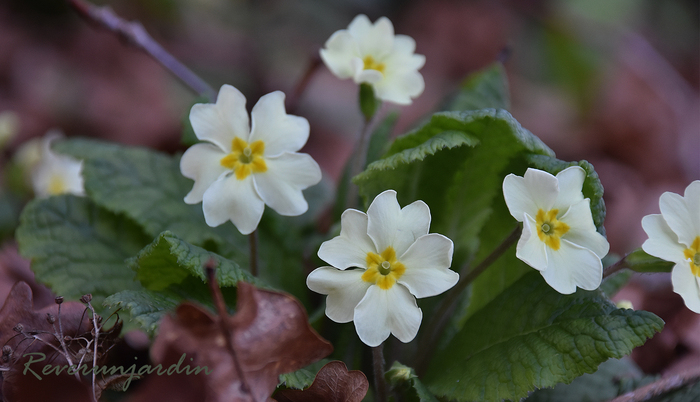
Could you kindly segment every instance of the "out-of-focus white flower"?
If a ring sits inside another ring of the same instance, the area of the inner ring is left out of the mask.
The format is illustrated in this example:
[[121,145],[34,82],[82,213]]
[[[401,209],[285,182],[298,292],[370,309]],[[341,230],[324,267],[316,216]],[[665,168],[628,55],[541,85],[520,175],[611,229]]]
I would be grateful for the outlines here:
[[687,307],[696,313],[700,313],[700,180],[695,180],[685,190],[684,196],[669,192],[662,194],[659,201],[661,214],[646,215],[642,220],[642,226],[649,237],[642,245],[643,250],[653,256],[675,263],[672,273],[673,291],[681,295]]
[[196,182],[184,199],[187,204],[203,203],[204,216],[208,225],[214,227],[231,220],[241,233],[248,234],[255,230],[262,216],[265,203],[281,215],[294,216],[304,213],[309,207],[301,191],[321,181],[321,171],[316,162],[307,154],[296,153],[307,141],[309,134],[309,124],[305,118],[286,114],[284,103],[285,94],[279,91],[262,96],[252,110],[252,129],[250,129],[245,97],[236,88],[225,84],[221,87],[216,104],[196,104],[191,109],[190,120],[197,138],[206,142],[191,146],[182,157],[180,165],[182,174]]
[[328,295],[326,306],[326,315],[335,322],[343,323],[353,321],[360,339],[369,346],[378,346],[392,334],[403,342],[409,342],[416,336],[422,319],[422,312],[414,299],[438,295],[458,283],[459,275],[450,269],[453,251],[453,242],[441,234],[428,234],[430,222],[430,210],[423,201],[417,201],[401,209],[394,190],[388,190],[375,197],[366,214],[353,209],[346,210],[341,217],[341,231],[339,236],[323,243],[318,252],[319,257],[331,265],[314,270],[307,278],[307,286],[315,292]]
[[19,130],[19,118],[15,112],[11,111],[4,111],[0,113],[0,149],[1,149],[14,138],[17,134]]
[[350,24],[348,29],[336,31],[325,43],[325,48],[320,51],[321,57],[329,69],[338,77],[342,79],[352,78],[357,84],[367,83],[373,86],[376,97],[382,100],[399,104],[408,104],[424,91],[424,79],[418,71],[425,64],[425,56],[414,54],[416,43],[411,37],[404,35],[394,35],[393,23],[383,16],[372,24],[366,15],[357,15]]
[[63,135],[57,130],[52,130],[47,133],[45,137],[41,140],[38,155],[38,160],[33,160],[36,156],[36,143],[29,143],[26,151],[22,151],[24,156],[27,160],[34,192],[37,197],[45,197],[67,193],[83,196],[85,194],[82,173],[82,166],[83,162],[68,156],[55,153],[51,148],[51,143]]
[[575,292],[577,286],[583,289],[592,290],[598,288],[602,280],[602,258],[608,253],[609,245],[604,236],[597,232],[592,217],[589,199],[583,197],[582,188],[585,177],[585,171],[577,165],[561,171],[556,177],[545,171],[534,169],[528,169],[523,177],[510,174],[504,179],[503,188],[505,200],[511,214],[515,219],[523,223],[523,233],[517,245],[516,256],[520,259],[539,271],[550,286],[562,294],[570,294]]

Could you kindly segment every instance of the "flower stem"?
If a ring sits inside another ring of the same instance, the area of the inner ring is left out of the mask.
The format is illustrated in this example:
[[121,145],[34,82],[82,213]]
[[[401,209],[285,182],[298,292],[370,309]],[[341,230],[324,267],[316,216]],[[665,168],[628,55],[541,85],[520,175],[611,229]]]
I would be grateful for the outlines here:
[[616,262],[605,269],[603,273],[603,278],[606,278],[619,271],[623,269],[628,268],[626,261],[626,259],[629,254],[628,254]]
[[383,343],[376,347],[372,347],[373,367],[374,375],[375,391],[376,395],[375,400],[378,402],[387,402],[388,399],[386,382],[384,377],[385,369],[385,364],[383,352]]
[[286,109],[288,113],[292,114],[298,106],[300,100],[312,78],[322,64],[322,61],[317,51],[312,57],[304,73],[287,99],[287,103],[288,107]]
[[202,79],[169,53],[148,34],[140,22],[129,22],[119,17],[108,7],[99,7],[80,0],[66,0],[69,5],[83,18],[90,22],[117,34],[121,38],[132,45],[148,54],[195,92],[213,102],[216,98],[216,92]]
[[351,179],[363,171],[366,163],[367,149],[372,129],[374,126],[379,113],[375,113],[371,119],[365,119],[360,133],[360,137],[356,146],[349,174],[348,189],[347,188],[345,207],[348,208],[357,208],[358,190],[357,186],[352,183]]
[[250,271],[253,276],[258,276],[258,265],[257,250],[258,246],[257,235],[257,229],[249,234],[250,256]]
[[244,372],[233,345],[233,337],[229,322],[225,304],[222,293],[217,281],[215,272],[216,268],[216,263],[212,258],[205,264],[205,270],[211,295],[218,314],[218,321],[220,329],[224,337],[225,344],[230,355],[233,361],[236,373],[241,383],[240,387],[242,392],[251,396],[252,401],[251,389],[246,380]]
[[462,269],[461,277],[457,284],[450,290],[437,308],[432,320],[430,322],[425,333],[424,347],[418,356],[416,365],[419,377],[427,367],[428,360],[432,355],[432,353],[437,343],[437,337],[444,329],[452,312],[454,306],[462,292],[482,273],[518,240],[523,229],[518,225],[482,262],[465,274],[464,273],[468,266]]

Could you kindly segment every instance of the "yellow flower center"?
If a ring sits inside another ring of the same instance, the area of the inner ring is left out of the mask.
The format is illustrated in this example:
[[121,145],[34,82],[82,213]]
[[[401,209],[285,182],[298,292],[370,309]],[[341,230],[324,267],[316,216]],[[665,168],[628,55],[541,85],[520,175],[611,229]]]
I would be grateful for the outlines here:
[[48,191],[49,195],[58,195],[67,192],[67,186],[63,177],[57,174],[53,174],[50,179],[48,185]]
[[265,146],[262,140],[255,141],[249,144],[245,141],[235,136],[232,142],[232,152],[224,157],[220,161],[221,165],[234,171],[238,180],[242,180],[254,173],[262,173],[267,171],[267,167],[264,159],[262,156],[264,152]]
[[537,231],[539,239],[554,250],[558,250],[560,247],[560,241],[561,237],[570,230],[570,227],[556,218],[557,217],[558,209],[553,209],[547,212],[539,208],[536,217]]
[[688,249],[684,250],[684,256],[686,259],[690,259],[690,268],[692,272],[695,276],[700,277],[700,236],[697,236],[694,240],[691,245]]
[[366,260],[368,268],[361,277],[363,281],[372,283],[378,285],[382,290],[389,290],[404,273],[406,268],[396,257],[396,253],[392,246],[388,246],[380,255],[372,252],[367,252]]
[[367,56],[363,59],[364,65],[364,69],[366,70],[370,69],[379,71],[380,73],[384,74],[385,67],[385,63],[379,63],[371,56]]

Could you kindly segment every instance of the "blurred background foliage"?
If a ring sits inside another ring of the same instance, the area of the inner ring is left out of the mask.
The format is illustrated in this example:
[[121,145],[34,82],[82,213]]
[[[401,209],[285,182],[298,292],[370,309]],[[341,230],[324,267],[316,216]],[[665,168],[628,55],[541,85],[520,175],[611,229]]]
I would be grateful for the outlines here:
[[[410,35],[417,41],[417,52],[427,56],[424,74],[427,90],[408,107],[384,106],[382,113],[400,112],[393,135],[401,134],[439,107],[459,86],[464,77],[500,58],[505,62],[512,92],[512,114],[522,125],[544,140],[564,161],[586,159],[593,163],[605,188],[607,212],[606,230],[613,252],[624,255],[646,240],[640,221],[645,214],[658,213],[658,198],[663,191],[682,192],[689,182],[700,178],[700,7],[697,0],[510,0],[488,1],[425,0],[252,1],[234,0],[100,0],[93,3],[110,6],[125,19],[140,21],[157,41],[216,88],[225,83],[238,87],[247,97],[250,108],[262,94],[281,89],[290,97],[307,68],[316,62],[319,48],[334,31],[345,28],[356,14],[365,13],[373,20],[385,15],[393,21],[397,33]],[[199,98],[147,55],[126,45],[111,33],[99,30],[77,17],[65,3],[55,0],[3,0],[0,4],[0,111],[13,110],[20,118],[20,132],[1,153],[6,161],[22,143],[58,126],[69,136],[88,136],[175,152],[185,150],[180,139],[189,108]],[[304,151],[314,155],[329,179],[339,179],[363,120],[357,109],[357,86],[350,81],[338,81],[322,64],[316,71],[292,112],[310,119],[312,136]],[[616,296],[662,317],[668,323],[666,329],[632,355],[646,372],[678,372],[700,361],[700,321],[672,291],[668,274],[638,276]],[[4,298],[15,279],[31,277],[26,262],[16,256],[12,243],[6,243],[0,255],[0,295]],[[19,207],[17,200],[2,198],[0,213],[12,215]]]

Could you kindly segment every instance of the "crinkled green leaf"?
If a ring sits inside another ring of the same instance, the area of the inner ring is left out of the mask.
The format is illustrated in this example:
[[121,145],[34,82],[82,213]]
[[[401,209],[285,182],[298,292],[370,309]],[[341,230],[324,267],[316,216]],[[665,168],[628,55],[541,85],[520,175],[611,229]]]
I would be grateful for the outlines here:
[[413,368],[406,366],[396,361],[385,375],[387,382],[395,391],[401,395],[401,401],[414,402],[438,402],[435,397],[419,379]]
[[32,261],[32,268],[36,275],[37,280],[48,285],[57,294],[74,300],[87,293],[92,293],[95,306],[100,306],[103,298],[122,290],[136,290],[142,287],[136,282],[134,273],[124,261],[134,255],[149,242],[150,238],[143,233],[140,227],[124,216],[117,215],[97,206],[88,198],[65,195],[33,200],[23,210],[16,236],[21,254]]
[[558,384],[553,388],[544,388],[534,392],[523,402],[604,402],[631,391],[654,381],[655,377],[651,376],[645,376],[639,367],[629,358],[611,359],[601,364],[595,373],[582,375],[569,384]]
[[182,176],[179,167],[179,157],[175,157],[140,147],[133,147],[84,139],[70,139],[59,143],[55,146],[59,151],[84,160],[83,172],[86,192],[97,204],[113,212],[126,215],[142,226],[146,233],[154,237],[164,231],[169,230],[189,243],[201,246],[213,242],[228,255],[239,256],[239,264],[247,260],[247,240],[232,225],[227,224],[214,228],[207,226],[204,219],[201,204],[190,205],[183,203],[184,196],[192,189],[193,181]]
[[671,272],[672,268],[674,267],[675,263],[663,260],[650,255],[643,251],[643,249],[639,248],[625,257],[625,266],[634,271],[639,272]]
[[284,386],[285,388],[292,389],[298,389],[300,390],[309,387],[313,382],[315,378],[315,374],[308,370],[304,369],[300,369],[291,373],[283,374],[279,376],[280,385]]
[[181,302],[187,300],[194,300],[208,306],[212,306],[212,298],[206,282],[205,265],[211,258],[216,264],[217,281],[227,299],[233,303],[235,293],[233,289],[239,281],[249,282],[264,287],[264,283],[239,267],[236,263],[214,253],[188,243],[167,231],[160,235],[134,257],[128,260],[128,264],[136,273],[136,277],[145,289],[138,292],[121,292],[113,295],[107,299],[106,303],[113,307],[122,307],[129,311],[133,319],[148,331],[153,331],[160,317]]
[[595,372],[599,364],[610,358],[621,358],[662,329],[664,321],[649,312],[619,309],[599,292],[578,291],[571,295],[562,295],[551,289],[537,272],[530,272],[471,317],[447,345],[436,352],[423,381],[434,394],[461,401],[500,401],[504,399],[518,400],[537,388],[550,387],[561,382],[568,383],[581,374]]
[[504,66],[501,62],[496,62],[487,67],[468,76],[465,80],[456,96],[449,102],[445,110],[456,111],[477,110],[491,108],[508,110],[510,107],[510,98],[507,78]]
[[127,290],[116,293],[106,298],[104,304],[112,309],[120,308],[125,311],[129,312],[131,318],[138,326],[149,334],[153,334],[156,332],[160,319],[169,312],[174,310],[177,305],[181,302],[181,298],[161,292],[156,292],[143,289],[138,290]]

